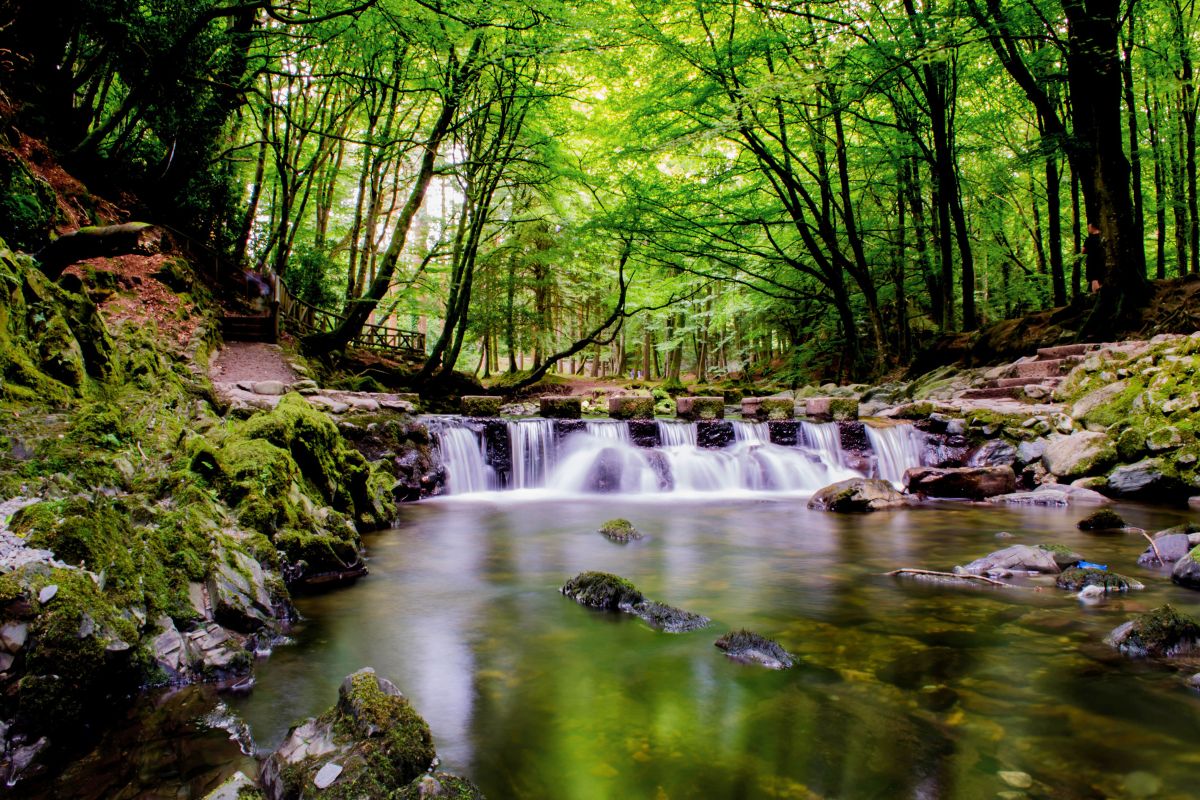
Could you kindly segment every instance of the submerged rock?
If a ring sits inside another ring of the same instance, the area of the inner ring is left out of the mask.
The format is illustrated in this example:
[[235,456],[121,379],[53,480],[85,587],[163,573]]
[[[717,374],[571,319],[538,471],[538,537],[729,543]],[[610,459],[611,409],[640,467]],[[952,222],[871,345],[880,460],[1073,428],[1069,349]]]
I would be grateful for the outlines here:
[[1086,587],[1097,587],[1106,593],[1121,592],[1144,589],[1144,585],[1135,580],[1116,573],[1094,568],[1088,568],[1070,567],[1063,571],[1056,580],[1056,586],[1063,589],[1079,592]]
[[1082,557],[1059,545],[1014,545],[987,555],[968,564],[962,568],[966,573],[981,575],[995,572],[1020,571],[1047,574],[1059,574],[1064,568],[1079,562]]
[[1194,619],[1177,611],[1171,605],[1163,605],[1145,614],[1141,614],[1113,630],[1105,642],[1129,657],[1169,657],[1190,654],[1200,650],[1200,624]]
[[632,612],[652,626],[669,633],[680,633],[706,628],[711,622],[710,618],[654,601],[645,601],[632,606]]
[[645,599],[641,592],[630,582],[613,574],[594,571],[581,572],[566,582],[560,589],[561,593],[582,605],[592,608],[610,610],[627,610]]
[[887,481],[878,479],[853,478],[824,487],[815,493],[807,503],[810,509],[838,512],[858,512],[875,511],[904,505],[906,501],[903,495]]
[[633,540],[639,540],[643,538],[643,534],[638,531],[629,520],[622,518],[617,518],[604,522],[599,529],[599,533],[611,541],[619,543],[627,543]]
[[984,499],[997,495],[1012,493],[1016,490],[1016,477],[1011,467],[1004,466],[943,468],[923,467],[910,468],[905,472],[904,483],[909,492],[923,494],[931,497],[952,498]]
[[795,665],[792,656],[777,643],[758,634],[743,629],[738,631],[730,631],[716,641],[715,646],[724,651],[732,659],[748,663],[755,663],[771,669],[786,669]]
[[1110,509],[1105,508],[1094,512],[1077,523],[1077,529],[1085,531],[1107,531],[1124,529],[1127,525],[1124,519],[1118,514]]

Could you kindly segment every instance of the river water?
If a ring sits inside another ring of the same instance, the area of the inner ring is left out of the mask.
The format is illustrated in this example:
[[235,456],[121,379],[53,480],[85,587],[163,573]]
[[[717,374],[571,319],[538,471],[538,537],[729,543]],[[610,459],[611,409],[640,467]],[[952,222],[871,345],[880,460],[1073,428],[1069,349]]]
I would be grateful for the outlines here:
[[[1200,730],[1200,697],[1184,687],[1179,672],[1122,659],[1101,642],[1127,616],[1166,601],[1200,614],[1200,595],[1172,586],[1160,573],[1133,565],[1145,539],[1131,534],[1090,535],[1073,529],[1083,510],[1007,509],[961,504],[858,516],[811,513],[798,498],[770,497],[671,502],[630,499],[517,501],[495,494],[408,505],[398,528],[369,537],[371,575],[352,588],[300,601],[304,622],[294,646],[279,649],[261,668],[254,693],[230,705],[248,722],[259,748],[276,746],[290,724],[331,706],[341,677],[365,665],[396,682],[430,724],[446,769],[467,774],[492,798],[985,797],[1023,787],[1037,797],[1194,797]],[[1148,584],[1145,591],[1090,607],[1048,582],[1010,590],[929,587],[880,575],[899,566],[948,568],[1010,543],[1059,542]],[[582,609],[556,591],[569,576],[586,569],[611,571],[633,580],[649,597],[713,617],[712,628],[685,634],[662,634],[633,618]],[[778,672],[732,662],[712,645],[721,632],[742,626],[767,635],[798,656],[796,669]],[[617,514],[631,519],[649,538],[622,547],[595,532]],[[1170,510],[1121,506],[1130,523],[1154,529],[1183,519]]]

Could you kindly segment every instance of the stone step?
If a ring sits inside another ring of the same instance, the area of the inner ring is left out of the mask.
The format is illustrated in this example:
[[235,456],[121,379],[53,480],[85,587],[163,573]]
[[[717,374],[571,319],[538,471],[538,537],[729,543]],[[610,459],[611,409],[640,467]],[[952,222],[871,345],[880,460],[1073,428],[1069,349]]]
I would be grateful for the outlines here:
[[991,399],[1002,398],[1019,399],[1023,395],[1022,387],[987,387],[983,388],[967,389],[956,396],[961,399]]
[[1014,365],[1012,377],[1035,378],[1052,377],[1062,375],[1082,359],[1078,356],[1070,356],[1062,358],[1021,362]]
[[1058,359],[1069,356],[1083,356],[1093,350],[1097,349],[1098,345],[1092,344],[1081,343],[1077,344],[1070,344],[1040,348],[1036,352],[1038,360],[1051,360]]
[[1014,377],[997,379],[988,383],[986,388],[993,388],[1000,387],[1004,388],[1013,387],[1022,387],[1032,384],[1042,385],[1051,388],[1058,386],[1064,380],[1064,376],[1055,376],[1051,377],[1034,378],[1022,377]]

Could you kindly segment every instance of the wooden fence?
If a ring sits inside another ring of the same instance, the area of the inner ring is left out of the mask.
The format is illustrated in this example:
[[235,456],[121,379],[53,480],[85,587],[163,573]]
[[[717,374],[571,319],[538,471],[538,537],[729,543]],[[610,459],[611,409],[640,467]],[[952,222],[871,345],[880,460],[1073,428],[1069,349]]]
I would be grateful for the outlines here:
[[[286,324],[300,335],[334,331],[346,317],[340,314],[318,308],[294,296],[280,278],[274,276],[273,284],[274,302],[278,320]],[[366,324],[351,342],[352,346],[387,354],[396,354],[407,357],[423,357],[425,353],[425,335],[419,332],[372,324]]]

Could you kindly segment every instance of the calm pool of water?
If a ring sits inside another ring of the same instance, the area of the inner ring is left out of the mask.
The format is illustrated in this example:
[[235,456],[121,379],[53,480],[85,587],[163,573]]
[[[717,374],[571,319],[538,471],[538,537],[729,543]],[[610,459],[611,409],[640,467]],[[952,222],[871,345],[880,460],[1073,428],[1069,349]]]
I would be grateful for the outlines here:
[[[228,702],[248,722],[260,749],[277,746],[289,725],[331,706],[341,677],[365,665],[396,682],[430,724],[445,768],[468,775],[494,800],[501,798],[627,798],[991,797],[1021,786],[1032,797],[1193,797],[1200,752],[1200,697],[1184,687],[1179,672],[1119,658],[1101,640],[1131,614],[1167,601],[1200,615],[1200,597],[1133,563],[1146,544],[1139,535],[1086,535],[1073,527],[1088,509],[999,509],[962,504],[861,516],[809,513],[801,500],[639,501],[610,497],[576,502],[436,501],[407,506],[400,527],[368,537],[372,574],[355,587],[299,601],[305,620],[292,647],[280,648],[258,671],[258,685],[249,698]],[[899,566],[949,568],[1011,543],[1059,542],[1146,583],[1148,590],[1091,607],[1055,588],[1009,590],[933,588],[880,576]],[[713,617],[708,630],[675,635],[654,631],[632,617],[591,612],[562,597],[556,590],[569,576],[586,569],[612,571],[634,581],[649,597]],[[775,672],[728,661],[712,644],[722,632],[742,626],[775,639],[799,658],[795,670]],[[610,543],[594,531],[614,515],[629,517],[649,538],[626,546]],[[1126,519],[1151,531],[1185,520],[1181,511],[1122,506]]]

